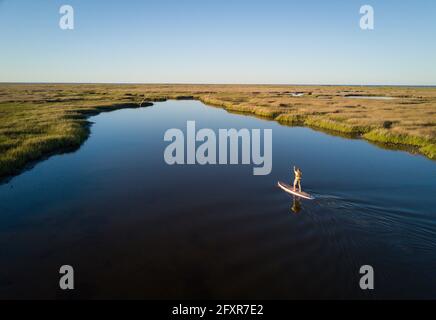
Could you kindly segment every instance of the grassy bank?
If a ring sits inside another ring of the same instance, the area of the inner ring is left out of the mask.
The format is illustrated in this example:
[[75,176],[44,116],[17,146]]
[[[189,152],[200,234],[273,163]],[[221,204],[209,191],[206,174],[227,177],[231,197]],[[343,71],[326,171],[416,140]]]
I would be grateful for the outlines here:
[[[436,88],[376,87],[255,86],[229,85],[36,85],[1,84],[0,89],[0,177],[17,174],[27,165],[51,154],[76,149],[89,136],[89,123],[87,117],[105,111],[150,105],[154,101],[163,101],[169,99],[197,99],[207,104],[223,108],[232,112],[239,112],[276,120],[282,124],[304,126],[357,136],[374,142],[402,146],[412,146],[422,154],[432,159],[436,159]],[[397,97],[392,100],[351,99],[349,96],[381,96]],[[304,96],[294,97],[294,92],[304,93]]]
[[[27,165],[54,153],[59,153],[77,149],[88,138],[90,124],[86,119],[90,116],[103,112],[124,108],[138,108],[138,103],[123,103],[96,105],[71,105],[60,107],[52,103],[47,103],[43,105],[24,103],[10,103],[0,104],[0,177],[17,174]],[[152,105],[146,102],[143,106]]]

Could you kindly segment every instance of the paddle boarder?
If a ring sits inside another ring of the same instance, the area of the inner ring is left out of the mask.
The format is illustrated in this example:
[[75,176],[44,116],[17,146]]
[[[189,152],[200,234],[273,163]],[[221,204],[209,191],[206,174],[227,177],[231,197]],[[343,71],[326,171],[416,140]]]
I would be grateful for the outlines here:
[[295,177],[294,179],[293,186],[294,191],[296,191],[296,187],[298,183],[299,191],[300,192],[302,191],[301,186],[302,171],[298,168],[294,166],[293,168]]

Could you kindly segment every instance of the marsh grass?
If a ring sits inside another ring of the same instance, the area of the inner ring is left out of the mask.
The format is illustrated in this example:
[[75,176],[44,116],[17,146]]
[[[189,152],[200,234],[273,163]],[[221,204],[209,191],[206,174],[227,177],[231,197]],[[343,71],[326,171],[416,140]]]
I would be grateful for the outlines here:
[[[100,85],[94,84],[73,85],[55,84],[51,85],[3,84],[0,87],[0,177],[16,174],[27,165],[51,154],[73,150],[79,147],[88,136],[90,123],[86,120],[89,116],[108,111],[149,105],[156,101],[196,99],[213,106],[223,108],[230,112],[248,114],[292,126],[307,126],[323,131],[345,136],[360,137],[375,143],[398,147],[407,146],[432,159],[436,159],[436,88],[376,87],[293,86],[243,85],[170,85],[166,84],[144,85]],[[372,100],[350,99],[345,95],[376,96],[393,96],[396,100]],[[301,92],[305,94],[300,97],[293,97],[289,92]]]
[[67,105],[62,107],[48,103],[43,105],[35,104],[7,104],[0,104],[1,113],[0,132],[0,177],[16,174],[33,162],[54,153],[60,153],[75,150],[85,141],[89,134],[90,123],[85,118],[102,112],[125,108],[139,107],[137,104],[127,103],[122,103],[91,106],[79,105],[75,106]]

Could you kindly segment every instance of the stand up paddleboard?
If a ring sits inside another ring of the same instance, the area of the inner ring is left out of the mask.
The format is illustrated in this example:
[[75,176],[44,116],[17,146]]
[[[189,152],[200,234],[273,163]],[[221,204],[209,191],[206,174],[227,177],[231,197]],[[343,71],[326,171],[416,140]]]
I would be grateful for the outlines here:
[[315,198],[309,194],[308,194],[304,192],[294,191],[294,188],[291,186],[282,182],[278,182],[278,187],[279,187],[286,192],[293,195],[300,197],[304,199],[310,200],[314,200]]

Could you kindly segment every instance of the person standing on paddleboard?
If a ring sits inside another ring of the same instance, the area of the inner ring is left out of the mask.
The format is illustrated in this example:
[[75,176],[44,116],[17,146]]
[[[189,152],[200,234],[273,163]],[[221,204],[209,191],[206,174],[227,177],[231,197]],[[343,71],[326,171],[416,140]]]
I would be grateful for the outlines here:
[[299,191],[300,192],[302,191],[301,186],[302,171],[294,166],[293,168],[294,170],[294,174],[295,176],[293,185],[294,191],[296,191],[296,187],[298,183]]

